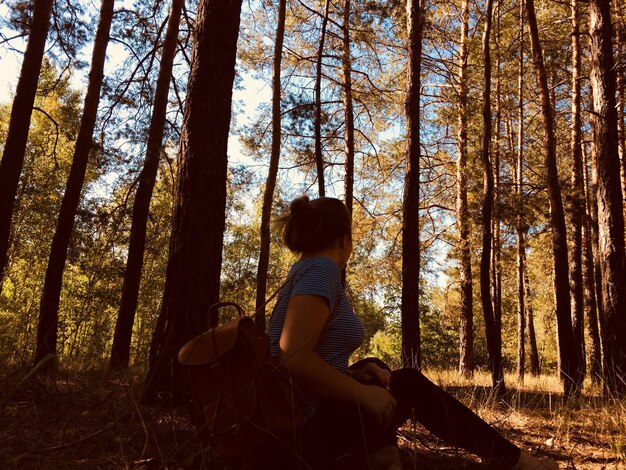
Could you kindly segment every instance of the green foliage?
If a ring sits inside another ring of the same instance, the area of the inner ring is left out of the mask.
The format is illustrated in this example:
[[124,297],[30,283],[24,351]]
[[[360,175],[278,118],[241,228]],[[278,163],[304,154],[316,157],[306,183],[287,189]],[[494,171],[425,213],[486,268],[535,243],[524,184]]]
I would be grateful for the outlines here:
[[[78,368],[101,367],[108,356],[118,308],[130,228],[130,213],[145,148],[160,48],[169,4],[139,0],[116,12],[110,58],[115,60],[106,77],[94,148],[68,259],[60,308],[60,365]],[[348,292],[366,327],[366,341],[355,356],[377,355],[395,366],[400,362],[401,217],[406,145],[404,137],[405,11],[400,1],[354,0],[350,22],[352,71],[356,134],[355,194],[353,220],[354,251],[347,270]],[[72,74],[78,74],[79,52],[87,37],[83,19],[87,4],[68,0],[54,5],[59,18],[52,33],[55,55],[44,62],[13,222],[9,265],[0,290],[0,356],[27,364],[34,348],[39,304],[49,249],[81,115],[81,95],[70,86]],[[420,288],[422,352],[425,365],[455,369],[458,361],[459,297],[455,203],[458,118],[459,0],[435,0],[426,5],[422,79],[421,124],[422,155],[420,196],[422,277]],[[516,363],[516,279],[514,170],[518,149],[518,76],[520,37],[518,3],[496,7],[492,43],[493,76],[492,91],[494,134],[492,150],[499,160],[499,188],[495,209],[501,232],[503,354],[508,368]],[[280,213],[292,198],[306,192],[314,197],[313,130],[315,59],[319,38],[323,0],[288,3],[282,75],[282,136],[281,161],[273,213]],[[223,253],[221,298],[241,303],[250,314],[254,310],[262,192],[270,151],[271,132],[270,103],[262,103],[248,122],[231,130],[243,146],[243,156],[232,149],[228,184],[228,213]],[[165,281],[176,169],[174,161],[182,119],[196,4],[190,3],[183,18],[166,127],[166,145],[150,210],[147,244],[131,353],[131,362],[141,370],[147,359]],[[524,214],[528,237],[527,258],[536,331],[543,368],[556,369],[555,323],[553,305],[549,213],[542,143],[543,132],[527,36],[523,60],[524,130]],[[470,240],[474,281],[475,363],[486,368],[487,356],[478,280],[481,239],[482,168],[479,155],[482,132],[482,2],[471,2],[468,73],[468,193]],[[343,198],[344,150],[341,2],[331,2],[322,84],[322,143],[330,194]],[[568,6],[564,3],[536,2],[543,49],[555,105],[560,177],[567,196],[569,176],[569,54]],[[271,85],[277,1],[244,2],[238,53],[238,89],[246,89],[248,75]],[[267,293],[279,287],[294,259],[273,234]],[[24,33],[33,3],[11,0],[12,10],[3,24]],[[11,104],[0,104],[0,147],[6,138]]]
[[[38,94],[35,104],[25,156],[23,171],[16,199],[11,236],[12,247],[9,256],[8,264],[2,284],[2,294],[0,298],[0,317],[3,340],[0,346],[2,355],[21,362],[28,362],[30,353],[34,348],[34,336],[36,332],[39,303],[51,240],[73,152],[80,116],[80,94],[69,87],[69,77],[58,78],[58,71],[49,60],[44,60]],[[0,142],[5,142],[11,106],[4,103],[0,108]]]

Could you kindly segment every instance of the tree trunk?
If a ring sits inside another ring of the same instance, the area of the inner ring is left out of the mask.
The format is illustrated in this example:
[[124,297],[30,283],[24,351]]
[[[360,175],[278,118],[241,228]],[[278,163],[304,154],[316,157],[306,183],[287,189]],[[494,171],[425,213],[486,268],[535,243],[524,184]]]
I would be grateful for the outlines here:
[[[532,376],[540,376],[541,368],[534,325],[534,314],[531,302],[531,292],[525,253],[524,254],[523,264],[524,268],[524,282],[526,305],[526,324],[528,329],[529,345],[530,372]],[[524,233],[524,237],[526,237],[526,233]]]
[[624,230],[623,205],[619,174],[616,101],[615,97],[616,87],[613,56],[612,31],[609,0],[589,0],[590,34],[591,81],[593,98],[593,111],[591,115],[593,142],[596,156],[595,161],[598,176],[597,195],[599,234],[599,250],[598,255],[602,278],[601,288],[604,317],[602,333],[604,357],[604,383],[608,392],[621,396],[626,392],[626,347],[624,340],[626,333],[626,292],[623,287],[626,281],[624,243]]
[[29,27],[29,37],[12,106],[10,120],[2,158],[0,162],[0,279],[3,279],[8,254],[11,224],[19,180],[23,165],[31,117],[36,94],[50,20],[53,0],[35,0],[32,17]]
[[[616,81],[617,93],[617,107],[618,150],[620,165],[621,187],[623,200],[626,200],[626,133],[624,123],[624,102],[626,91],[624,75],[626,71],[624,67],[624,60],[626,60],[626,56],[623,49],[625,46],[623,43],[623,27],[619,20],[616,24],[615,36],[616,40],[616,45],[615,49],[617,53]],[[626,203],[623,207],[626,215]]]
[[344,0],[343,17],[343,45],[342,68],[344,79],[344,94],[343,98],[344,104],[344,132],[345,176],[344,183],[345,195],[345,202],[350,214],[352,214],[353,208],[354,166],[354,154],[355,150],[354,133],[354,116],[352,92],[352,79],[351,74],[352,66],[350,49],[351,45],[350,32],[350,26],[351,0]]
[[573,319],[573,339],[577,347],[579,373],[584,378],[585,373],[584,316],[584,297],[582,263],[582,231],[584,212],[584,200],[582,147],[582,124],[580,104],[581,98],[580,76],[581,62],[578,0],[571,0],[570,7],[572,58],[572,98],[571,109],[572,113],[570,146],[572,162],[571,171],[571,192],[569,200],[569,218],[572,236],[571,267],[570,274],[571,308]]
[[515,176],[515,190],[517,206],[516,224],[517,246],[517,277],[518,297],[517,320],[518,329],[517,368],[518,380],[523,384],[525,371],[525,340],[526,314],[524,280],[525,256],[525,243],[523,182],[524,135],[524,106],[523,102],[524,52],[524,2],[520,1],[519,11],[520,33],[520,44],[518,74],[518,120],[519,124],[517,158]]
[[468,154],[467,113],[468,92],[467,81],[467,67],[469,51],[468,37],[469,23],[469,0],[463,0],[461,18],[461,33],[458,84],[459,88],[458,133],[457,140],[458,148],[457,171],[457,196],[456,205],[459,236],[460,288],[460,335],[459,339],[460,353],[459,372],[466,377],[472,377],[474,368],[473,355],[474,330],[473,321],[473,303],[471,257],[471,250],[469,236],[469,221],[467,191],[467,158]]
[[113,14],[114,0],[102,0],[100,16],[95,38],[85,102],[71,167],[62,201],[56,229],[53,238],[45,279],[40,307],[35,364],[48,354],[56,354],[58,322],[58,311],[65,265],[76,213],[79,203],[93,140],[93,135],[101,91],[106,53]]
[[[162,392],[175,403],[184,402],[184,373],[176,359],[179,348],[206,328],[206,316],[208,309],[219,297],[222,251],[225,221],[227,164],[227,145],[231,114],[232,92],[241,6],[242,0],[201,0],[198,9],[185,113],[179,151],[179,163],[166,280],[161,310],[151,345],[149,370],[144,397],[145,402],[156,402]],[[211,318],[210,323],[217,324],[217,318]]]
[[492,286],[493,292],[492,297],[496,337],[501,350],[502,338],[502,328],[501,323],[502,315],[501,280],[502,276],[501,257],[501,241],[499,204],[500,198],[500,136],[501,114],[501,61],[499,48],[500,42],[500,2],[496,3],[496,27],[495,34],[496,38],[495,42],[496,48],[496,99],[495,130],[493,137],[492,149],[493,157],[493,179],[494,183],[493,196],[492,223],[493,230],[492,235]]
[[490,156],[490,147],[492,130],[491,115],[491,60],[489,40],[491,35],[492,13],[493,0],[487,0],[485,18],[485,24],[482,42],[484,61],[482,118],[484,126],[481,147],[481,158],[483,165],[482,238],[482,249],[480,271],[480,278],[481,300],[485,324],[490,369],[492,374],[492,385],[494,392],[503,393],[505,389],[501,352],[501,345],[498,341],[497,327],[491,295],[490,274],[492,238],[492,226],[493,194],[494,190],[493,171]]
[[601,346],[598,322],[598,304],[593,252],[592,247],[593,232],[592,231],[592,209],[591,194],[587,172],[588,164],[585,152],[583,155],[583,169],[585,197],[585,209],[582,235],[583,255],[585,310],[585,316],[587,319],[587,329],[589,340],[589,347],[588,351],[589,359],[589,374],[593,383],[598,384],[602,381],[602,369]]
[[278,7],[278,20],[276,31],[272,84],[272,137],[270,163],[264,192],[261,221],[260,250],[257,272],[257,280],[256,303],[255,323],[264,329],[266,324],[264,303],[267,295],[267,278],[269,263],[271,234],[270,229],[271,215],[280,159],[281,139],[281,68],[286,15],[286,0],[280,0]]
[[407,0],[407,20],[408,50],[406,107],[407,131],[407,149],[403,204],[402,241],[402,304],[401,311],[402,345],[402,364],[407,367],[421,367],[420,337],[419,286],[420,259],[419,240],[419,203],[420,145],[420,101],[422,34],[422,12],[419,0]]
[[[593,268],[594,292],[596,300],[597,314],[597,323],[600,331],[604,330],[604,311],[602,297],[602,278],[599,257],[599,234],[598,215],[597,192],[598,180],[595,150],[593,146],[591,148],[591,177],[590,182],[588,179],[589,188],[587,193],[589,221],[590,227],[592,260]],[[602,341],[600,341],[600,348],[602,348]],[[588,325],[591,326],[591,321]]]
[[[355,151],[354,132],[354,115],[352,91],[352,80],[351,73],[352,69],[350,29],[351,0],[345,0],[343,10],[343,37],[342,70],[344,78],[344,92],[343,96],[344,106],[344,144],[345,166],[344,186],[346,206],[352,221],[354,189],[354,155]],[[341,274],[341,281],[343,286],[346,286],[346,280],[347,268],[343,267]]]
[[178,36],[181,13],[184,0],[172,0],[157,82],[144,166],[139,177],[139,183],[134,202],[127,262],[124,278],[122,293],[111,354],[110,369],[123,369],[128,367],[133,326],[138,299],[144,256],[147,223],[151,198],[158,170],[163,138],[172,68],[178,42]]
[[321,142],[322,138],[321,133],[321,84],[323,60],[325,38],[329,12],[330,0],[326,0],[325,5],[325,9],[321,27],[321,32],[317,57],[316,71],[315,92],[314,141],[315,160],[318,180],[319,196],[325,197],[325,187],[324,170],[322,146]]
[[539,88],[544,128],[544,149],[545,153],[544,162],[547,172],[547,181],[550,205],[554,278],[555,304],[557,327],[559,356],[561,377],[564,387],[564,393],[566,398],[577,395],[582,381],[577,363],[578,357],[573,339],[569,285],[568,251],[565,220],[560,185],[558,178],[556,155],[556,143],[553,110],[550,100],[550,95],[539,37],[534,5],[534,0],[526,0],[526,7],[531,43],[533,60],[537,82]]

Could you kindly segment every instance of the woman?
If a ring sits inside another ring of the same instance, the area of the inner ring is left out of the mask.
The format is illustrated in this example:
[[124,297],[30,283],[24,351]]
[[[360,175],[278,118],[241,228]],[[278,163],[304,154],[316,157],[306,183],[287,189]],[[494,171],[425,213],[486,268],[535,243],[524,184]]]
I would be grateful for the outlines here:
[[[269,326],[271,354],[280,358],[310,398],[309,409],[291,449],[303,468],[307,467],[316,469],[345,468],[361,469],[372,468],[401,469],[395,432],[402,423],[412,416],[433,433],[449,443],[472,452],[499,469],[558,469],[555,462],[535,458],[508,441],[470,410],[431,382],[415,369],[403,369],[392,372],[378,360],[362,361],[348,368],[349,357],[363,341],[365,330],[353,310],[341,284],[341,273],[352,253],[351,221],[346,206],[339,200],[332,198],[310,199],[304,196],[292,201],[289,211],[277,219],[286,247],[300,255],[300,260],[294,264],[277,301]],[[274,468],[296,468],[294,461],[290,463],[273,464]]]

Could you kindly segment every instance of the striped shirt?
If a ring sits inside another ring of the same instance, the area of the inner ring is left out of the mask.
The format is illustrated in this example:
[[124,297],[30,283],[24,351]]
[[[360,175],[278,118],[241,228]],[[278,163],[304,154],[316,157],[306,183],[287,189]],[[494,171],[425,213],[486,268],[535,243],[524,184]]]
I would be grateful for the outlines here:
[[331,314],[316,347],[317,352],[323,360],[342,373],[347,373],[349,357],[360,345],[364,338],[364,327],[354,312],[341,283],[341,273],[337,264],[329,258],[320,256],[312,258],[301,259],[292,266],[288,279],[279,296],[269,323],[269,329],[270,349],[272,356],[276,357],[279,352],[279,342],[290,299],[298,295],[315,295],[327,299]]

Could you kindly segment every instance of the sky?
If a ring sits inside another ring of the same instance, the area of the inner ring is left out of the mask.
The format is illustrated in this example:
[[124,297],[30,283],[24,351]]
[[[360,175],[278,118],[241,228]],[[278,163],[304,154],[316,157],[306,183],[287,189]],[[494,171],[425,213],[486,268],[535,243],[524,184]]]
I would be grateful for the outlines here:
[[[244,74],[242,78],[241,87],[233,91],[233,99],[240,102],[242,111],[236,117],[238,126],[248,123],[253,117],[257,108],[260,104],[271,100],[271,85],[265,82]],[[6,45],[0,46],[0,103],[11,101],[18,80],[23,56],[19,51],[25,50],[25,42],[21,39],[11,40],[11,47],[17,49],[17,51],[9,49]],[[105,75],[120,65],[126,56],[123,45],[116,43],[111,43],[107,49],[107,59],[105,67]],[[231,134],[228,144],[228,153],[232,163],[249,163],[250,159],[241,152],[241,145],[237,136]],[[71,80],[75,89],[84,87],[88,71],[87,69],[80,73],[74,74]],[[91,51],[91,45],[83,50],[81,54],[81,59],[89,62]],[[8,12],[6,4],[0,4],[0,17],[6,16]],[[0,33],[6,36],[10,36],[15,33],[5,29],[0,29]]]

